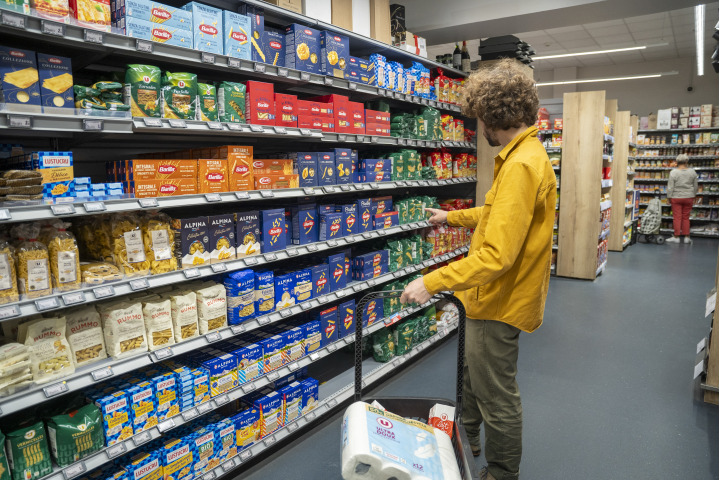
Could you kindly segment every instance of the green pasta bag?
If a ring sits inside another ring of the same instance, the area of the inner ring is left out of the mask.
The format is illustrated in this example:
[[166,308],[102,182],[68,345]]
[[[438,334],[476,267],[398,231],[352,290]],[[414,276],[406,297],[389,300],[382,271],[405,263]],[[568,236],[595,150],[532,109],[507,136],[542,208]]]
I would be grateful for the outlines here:
[[10,472],[9,467],[5,453],[5,436],[0,431],[0,480],[10,480]]
[[85,458],[104,447],[104,438],[102,418],[98,407],[93,404],[89,404],[65,414],[50,417],[46,422],[52,455],[58,465],[63,467]]
[[402,245],[404,256],[404,265],[406,266],[413,265],[415,262],[416,252],[416,248],[413,242],[409,239],[404,238],[399,241],[403,244]]
[[410,218],[407,199],[397,201],[395,204],[398,214],[398,218],[399,224],[405,224],[410,223]]
[[428,319],[423,315],[419,315],[421,316],[416,317],[416,324],[413,341],[413,346],[424,341],[429,338],[428,327]]
[[221,82],[217,88],[217,95],[219,120],[225,122],[242,123],[246,123],[245,114],[245,97],[246,89],[245,84],[229,82]]
[[372,338],[372,351],[375,361],[382,363],[388,363],[395,355],[395,345],[392,332],[387,328],[383,328],[378,331],[373,333]]
[[423,248],[424,250],[424,243],[420,235],[411,235],[410,240],[414,243],[416,252],[415,262],[413,263],[417,264],[421,263],[424,259]]
[[423,314],[427,320],[428,329],[428,333],[430,337],[437,333],[437,327],[436,325],[437,317],[435,304],[433,304],[423,310]]
[[399,270],[405,267],[405,260],[403,252],[403,246],[399,240],[395,240],[387,243],[385,248],[389,251],[388,258],[389,267],[389,271],[392,272]]
[[196,119],[197,95],[197,75],[189,73],[175,73],[167,72],[162,79],[162,91],[161,104],[162,118],[181,119],[188,119],[192,120]]
[[394,329],[393,334],[395,346],[395,352],[397,356],[406,354],[413,348],[413,337],[417,323],[415,319],[410,319],[398,324]]
[[124,103],[129,106],[133,117],[161,117],[160,104],[161,78],[161,72],[159,68],[154,66],[134,64],[129,64],[126,69],[125,80]]
[[45,476],[52,472],[52,463],[49,454],[44,426],[42,420],[33,423],[25,424],[7,434],[5,443],[12,480],[33,480]]
[[404,161],[402,153],[396,152],[389,155],[392,161],[392,169],[391,176],[393,181],[402,180],[406,180],[405,173],[404,165]]
[[198,91],[198,102],[199,106],[198,110],[199,114],[198,120],[205,121],[217,121],[218,117],[218,113],[216,93],[216,89],[214,85],[198,83],[197,87]]

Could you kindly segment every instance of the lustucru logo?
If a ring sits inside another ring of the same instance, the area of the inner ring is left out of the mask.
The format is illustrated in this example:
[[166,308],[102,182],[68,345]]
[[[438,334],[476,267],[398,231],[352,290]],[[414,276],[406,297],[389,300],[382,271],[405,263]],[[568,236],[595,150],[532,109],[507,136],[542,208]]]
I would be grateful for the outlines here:
[[[172,38],[172,34],[168,31],[156,28],[152,30],[152,36],[158,38],[166,40],[170,40]],[[183,82],[179,82],[183,84],[185,83]],[[182,87],[185,85],[179,85]]]
[[244,33],[240,32],[232,32],[231,37],[234,40],[242,42],[246,42],[247,41],[247,37]]
[[164,9],[156,7],[154,7],[151,12],[152,16],[165,20],[167,20],[171,19],[172,15],[170,12]]
[[211,35],[217,35],[218,31],[217,29],[210,25],[204,24],[200,24],[198,27],[201,32]]

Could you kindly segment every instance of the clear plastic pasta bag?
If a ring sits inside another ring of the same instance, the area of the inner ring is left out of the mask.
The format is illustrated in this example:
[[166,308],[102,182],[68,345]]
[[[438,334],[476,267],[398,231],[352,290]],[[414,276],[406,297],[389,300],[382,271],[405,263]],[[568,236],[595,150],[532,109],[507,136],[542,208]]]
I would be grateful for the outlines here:
[[166,214],[156,211],[145,213],[142,218],[142,233],[146,257],[149,260],[151,273],[156,274],[166,273],[177,270],[177,260],[174,255],[175,251],[175,233],[171,225],[171,218]]
[[114,262],[121,270],[124,274],[126,278],[131,277],[148,275],[150,270],[150,263],[147,257],[139,220],[138,216],[130,213],[113,215],[111,223],[111,230],[112,252]]
[[82,277],[80,268],[79,253],[77,242],[73,234],[67,230],[72,224],[58,220],[54,222],[55,233],[50,236],[48,246],[51,261],[50,263],[53,281],[54,286],[57,292],[66,292],[79,289],[82,285]]
[[19,245],[16,250],[18,261],[18,273],[20,292],[26,298],[37,298],[52,294],[52,284],[50,275],[49,254],[46,246],[37,240],[40,228],[36,225],[32,224],[23,224],[18,229],[19,237],[25,239]]

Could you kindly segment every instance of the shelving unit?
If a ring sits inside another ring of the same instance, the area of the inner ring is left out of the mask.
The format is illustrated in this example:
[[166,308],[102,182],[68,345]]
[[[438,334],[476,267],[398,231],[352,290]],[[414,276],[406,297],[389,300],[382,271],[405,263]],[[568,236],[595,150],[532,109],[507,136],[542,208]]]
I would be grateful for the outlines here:
[[[629,146],[631,123],[631,116],[629,111],[617,111],[614,115],[614,151],[613,160],[611,164],[614,186],[611,190],[612,203],[617,206],[613,210],[610,219],[610,231],[608,247],[610,251],[623,251],[627,228],[624,224],[627,220],[631,220],[631,209],[627,207],[627,189],[632,185],[633,179],[629,172],[632,166],[629,160]],[[617,108],[616,101],[607,100],[608,115],[611,119],[611,110]],[[626,217],[629,212],[629,218]]]

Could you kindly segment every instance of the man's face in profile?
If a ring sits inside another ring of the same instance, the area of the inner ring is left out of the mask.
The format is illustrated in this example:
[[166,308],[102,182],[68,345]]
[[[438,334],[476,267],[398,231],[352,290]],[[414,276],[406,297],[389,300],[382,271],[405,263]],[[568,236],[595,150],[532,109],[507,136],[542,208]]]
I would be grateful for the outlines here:
[[496,134],[497,133],[492,132],[487,129],[482,121],[478,119],[478,121],[481,126],[483,133],[484,138],[487,140],[488,144],[492,147],[497,147],[501,146],[501,144]]

